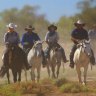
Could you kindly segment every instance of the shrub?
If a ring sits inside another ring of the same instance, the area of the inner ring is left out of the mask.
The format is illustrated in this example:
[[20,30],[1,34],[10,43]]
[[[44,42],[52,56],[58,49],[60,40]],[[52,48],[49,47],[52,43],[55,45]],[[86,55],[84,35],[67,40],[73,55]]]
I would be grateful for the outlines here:
[[64,84],[68,83],[69,81],[67,79],[63,78],[62,79],[58,79],[55,83],[56,86],[59,87],[63,85]]

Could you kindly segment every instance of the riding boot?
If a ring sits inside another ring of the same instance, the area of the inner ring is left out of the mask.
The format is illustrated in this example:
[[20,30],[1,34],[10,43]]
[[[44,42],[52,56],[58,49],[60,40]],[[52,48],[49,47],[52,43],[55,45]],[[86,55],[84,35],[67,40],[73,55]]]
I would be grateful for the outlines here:
[[63,48],[61,48],[62,55],[64,63],[67,63],[68,61],[66,57],[65,52]]
[[73,57],[74,59],[74,54],[77,48],[76,45],[73,45],[73,46],[70,53],[70,65],[68,65],[72,68],[74,68],[74,64]]
[[[47,47],[46,51],[45,49],[45,54],[44,54],[46,58],[49,58],[50,60],[50,52],[51,48],[49,47]],[[44,52],[43,51],[43,53],[44,53]]]
[[90,62],[93,66],[94,65],[96,64],[95,62],[95,59],[94,54],[92,48],[91,50],[92,56],[90,58]]
[[44,55],[44,51],[42,49],[42,63],[43,67],[45,67],[47,62],[46,63],[46,59]]

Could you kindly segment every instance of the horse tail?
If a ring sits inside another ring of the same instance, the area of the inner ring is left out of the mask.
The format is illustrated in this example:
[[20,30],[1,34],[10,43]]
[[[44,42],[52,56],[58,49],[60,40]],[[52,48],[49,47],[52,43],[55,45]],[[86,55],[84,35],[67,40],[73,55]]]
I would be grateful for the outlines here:
[[7,69],[3,66],[2,65],[0,72],[0,77],[3,78],[7,72]]

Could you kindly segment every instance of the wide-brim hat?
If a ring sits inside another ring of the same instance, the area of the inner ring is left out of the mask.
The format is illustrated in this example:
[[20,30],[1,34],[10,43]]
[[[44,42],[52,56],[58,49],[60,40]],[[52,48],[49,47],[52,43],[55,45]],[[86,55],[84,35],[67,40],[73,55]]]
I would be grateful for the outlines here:
[[57,30],[57,26],[56,26],[52,24],[53,25],[48,26],[48,30],[51,30],[49,29],[54,28],[54,30]]
[[35,28],[31,25],[29,25],[25,27],[25,30],[35,30]]
[[79,20],[73,24],[76,26],[80,25],[85,26],[85,22],[81,21],[83,20]]
[[8,23],[10,24],[6,25],[6,27],[10,28],[14,28],[13,29],[17,27],[18,26],[13,23]]

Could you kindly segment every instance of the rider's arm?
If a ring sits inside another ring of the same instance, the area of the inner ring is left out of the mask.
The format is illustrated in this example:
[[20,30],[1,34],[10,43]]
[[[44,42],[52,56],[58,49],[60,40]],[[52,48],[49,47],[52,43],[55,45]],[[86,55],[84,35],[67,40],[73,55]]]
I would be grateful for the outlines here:
[[73,37],[71,37],[71,40],[76,43],[78,43],[79,40]]
[[47,31],[45,38],[45,42],[48,44],[49,35]]
[[59,39],[59,35],[57,31],[56,33],[56,40],[58,43]]
[[4,36],[4,41],[5,45],[9,44],[8,37],[8,33],[5,33]]
[[88,32],[85,30],[85,35],[84,35],[86,40],[89,40]]
[[23,34],[22,38],[21,39],[21,43],[23,47],[27,42],[26,41],[26,34]]

